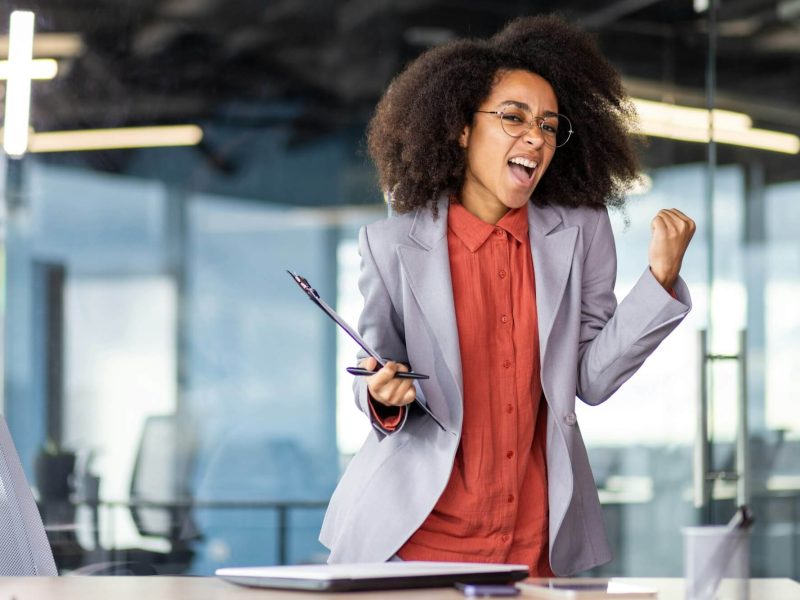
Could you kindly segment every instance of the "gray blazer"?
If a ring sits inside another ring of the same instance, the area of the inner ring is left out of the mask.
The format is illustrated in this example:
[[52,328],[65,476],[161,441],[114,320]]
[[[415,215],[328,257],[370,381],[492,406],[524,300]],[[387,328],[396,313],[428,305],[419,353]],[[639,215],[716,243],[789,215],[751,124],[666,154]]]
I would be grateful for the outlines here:
[[[462,374],[447,245],[447,199],[441,199],[436,221],[427,208],[366,226],[360,233],[361,272],[359,286],[366,302],[359,321],[359,332],[382,356],[410,364],[414,370],[431,375],[417,384],[417,395],[447,427],[446,433],[419,409],[406,411],[406,421],[390,435],[371,419],[363,377],[354,383],[356,402],[375,426],[351,462],[332,496],[319,539],[331,551],[329,562],[382,562],[392,557],[428,516],[448,482],[459,441],[462,422]],[[550,564],[556,575],[570,575],[612,559],[595,484],[574,410],[576,395],[587,404],[598,405],[615,392],[690,311],[690,297],[685,283],[679,279],[674,288],[678,300],[671,297],[647,269],[625,299],[618,306],[613,291],[616,274],[616,250],[607,210],[530,205],[529,213],[530,236],[535,272],[542,384],[548,407],[547,440]]]

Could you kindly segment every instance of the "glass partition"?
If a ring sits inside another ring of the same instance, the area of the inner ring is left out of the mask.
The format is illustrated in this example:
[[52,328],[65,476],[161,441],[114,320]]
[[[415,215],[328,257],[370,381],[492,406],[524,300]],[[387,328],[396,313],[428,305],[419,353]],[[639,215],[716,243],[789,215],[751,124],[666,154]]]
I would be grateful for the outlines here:
[[[585,2],[466,4],[455,11],[447,3],[255,2],[81,3],[81,7],[45,0],[33,4],[6,3],[0,14],[0,61],[11,57],[11,11],[32,9],[35,34],[25,74],[31,77],[30,117],[16,116],[3,127],[28,134],[27,147],[0,152],[2,213],[3,411],[36,494],[61,572],[105,560],[141,562],[157,573],[209,574],[222,565],[324,562],[327,552],[316,540],[325,505],[343,469],[370,429],[353,404],[346,368],[354,359],[356,347],[302,296],[284,270],[302,273],[353,324],[359,315],[357,229],[387,213],[365,150],[365,126],[379,96],[403,65],[424,50],[458,36],[489,36],[514,16],[555,10],[595,34],[637,103],[648,145],[643,149],[644,187],[631,193],[625,211],[611,214],[620,258],[616,294],[622,298],[646,267],[651,218],[663,207],[678,207],[699,225],[682,270],[695,304],[688,318],[617,395],[600,407],[581,406],[578,417],[588,448],[616,559],[593,574],[679,576],[681,526],[728,520],[737,502],[748,500],[757,516],[753,550],[753,575],[800,577],[800,409],[797,400],[800,323],[800,192],[794,136],[800,132],[800,60],[796,15],[789,3],[647,2],[591,6]],[[3,109],[16,103],[19,68],[0,62]],[[708,105],[725,110],[709,142]],[[694,142],[677,133],[691,125]],[[790,149],[764,149],[777,140]],[[703,414],[708,433],[697,432]],[[670,112],[677,106],[700,112]]]

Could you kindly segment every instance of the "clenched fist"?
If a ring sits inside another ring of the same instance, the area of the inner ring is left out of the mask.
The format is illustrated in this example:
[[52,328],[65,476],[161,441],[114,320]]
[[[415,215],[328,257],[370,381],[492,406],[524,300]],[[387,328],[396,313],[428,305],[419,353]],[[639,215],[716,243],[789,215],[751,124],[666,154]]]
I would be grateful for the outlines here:
[[683,257],[696,229],[696,223],[679,210],[673,208],[660,210],[651,223],[652,236],[648,253],[650,269],[657,281],[667,290],[672,288],[679,274]]
[[[398,371],[406,372],[410,369],[403,364],[391,361],[387,361],[386,365],[365,380],[371,397],[378,402],[386,406],[402,406],[413,402],[416,397],[416,391],[413,384],[413,380],[396,378],[394,374]],[[373,371],[377,366],[377,361],[373,358],[369,357],[359,362],[359,367]]]

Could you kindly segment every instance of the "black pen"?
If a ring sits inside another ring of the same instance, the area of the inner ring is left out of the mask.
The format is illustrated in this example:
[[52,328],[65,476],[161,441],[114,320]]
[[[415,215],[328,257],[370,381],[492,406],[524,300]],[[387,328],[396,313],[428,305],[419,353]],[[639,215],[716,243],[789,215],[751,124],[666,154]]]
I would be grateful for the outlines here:
[[[424,374],[412,372],[398,371],[393,376],[399,379],[413,379],[418,380],[425,379],[429,379],[429,376]],[[347,367],[346,371],[352,375],[359,376],[369,376],[373,375],[378,371],[373,371],[358,367]]]

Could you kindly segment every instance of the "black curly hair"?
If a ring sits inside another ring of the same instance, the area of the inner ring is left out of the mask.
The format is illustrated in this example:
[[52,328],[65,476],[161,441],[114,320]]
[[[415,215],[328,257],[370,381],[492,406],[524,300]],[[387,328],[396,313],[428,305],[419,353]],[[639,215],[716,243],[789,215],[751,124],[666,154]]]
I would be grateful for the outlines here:
[[528,70],[548,80],[557,95],[560,111],[571,119],[575,132],[568,143],[557,150],[545,176],[540,181],[532,197],[533,203],[569,206],[623,206],[625,190],[636,179],[639,167],[633,131],[636,124],[636,113],[624,91],[619,75],[599,50],[592,36],[554,15],[517,18],[489,40],[466,39],[455,41],[423,53],[395,78],[380,101],[368,129],[368,150],[378,170],[381,189],[389,191],[389,202],[395,213],[404,213],[426,205],[435,210],[436,200],[443,194],[457,194],[462,188],[466,167],[466,152],[457,141],[464,127],[472,123],[474,113],[489,94],[499,75],[510,70]]

